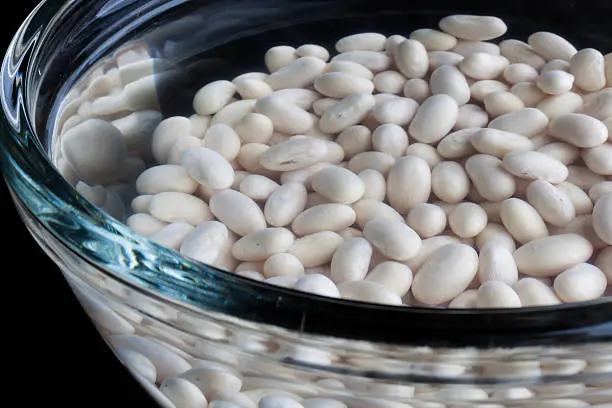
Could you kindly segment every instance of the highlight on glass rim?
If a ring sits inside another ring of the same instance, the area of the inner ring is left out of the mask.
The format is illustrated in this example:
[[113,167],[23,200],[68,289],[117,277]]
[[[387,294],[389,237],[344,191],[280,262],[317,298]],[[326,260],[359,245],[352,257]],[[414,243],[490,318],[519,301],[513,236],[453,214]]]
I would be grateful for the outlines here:
[[16,34],[2,66],[3,131],[0,164],[24,224],[62,272],[86,312],[117,357],[160,406],[179,408],[551,408],[612,407],[612,30],[604,17],[612,7],[587,1],[571,15],[601,35],[589,35],[581,25],[566,26],[567,8],[526,16],[500,4],[498,13],[467,4],[424,8],[359,1],[291,1],[253,2],[135,0],[129,3],[43,1]]

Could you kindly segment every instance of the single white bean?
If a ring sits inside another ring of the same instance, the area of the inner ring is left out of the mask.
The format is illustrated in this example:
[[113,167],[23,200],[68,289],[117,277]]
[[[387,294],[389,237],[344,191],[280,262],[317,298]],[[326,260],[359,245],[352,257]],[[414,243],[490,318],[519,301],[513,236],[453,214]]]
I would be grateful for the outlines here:
[[563,234],[539,238],[529,242],[518,248],[514,253],[514,257],[516,261],[518,268],[521,273],[535,277],[544,277],[556,275],[568,268],[580,263],[585,262],[590,258],[593,253],[593,245],[585,238],[576,234]]
[[349,95],[325,111],[320,120],[319,125],[323,132],[331,134],[339,133],[348,127],[355,125],[362,121],[366,116],[375,106],[375,99],[371,94],[363,93]]
[[340,295],[343,299],[353,300],[390,305],[402,305],[401,297],[381,283],[369,281],[351,281],[338,284],[338,288]]
[[437,165],[443,161],[443,159],[434,146],[422,143],[413,143],[406,149],[405,156],[416,156],[421,158],[426,161],[429,167],[433,169]]
[[311,177],[310,182],[314,191],[320,194],[329,200],[333,202],[344,204],[350,204],[359,200],[365,192],[365,185],[361,179],[355,174],[348,170],[338,166],[330,166],[321,170]]
[[263,80],[249,78],[238,80],[234,80],[233,82],[236,88],[236,92],[239,94],[242,99],[258,99],[267,96],[273,92],[273,89]]
[[266,169],[277,171],[288,171],[302,169],[322,161],[328,153],[328,146],[324,141],[311,137],[300,137],[298,138],[293,138],[275,145],[271,147],[261,154],[258,162]]
[[561,60],[570,61],[577,51],[575,47],[566,39],[556,34],[549,32],[537,32],[530,35],[528,39],[528,43],[536,52],[547,60],[553,60],[557,59]]
[[552,157],[557,160],[566,165],[572,164],[578,159],[580,158],[580,150],[576,147],[564,142],[553,142],[545,145],[537,149],[538,152],[545,154]]
[[208,148],[217,152],[228,161],[234,160],[238,155],[241,145],[240,137],[238,135],[231,127],[225,124],[217,124],[210,127],[207,131],[204,137],[204,147]]
[[485,127],[489,122],[489,117],[486,111],[477,105],[471,104],[460,105],[459,108],[458,115],[456,123],[454,127],[455,130],[467,129],[468,128],[478,128]]
[[459,295],[449,302],[448,307],[452,309],[456,309],[475,308],[477,307],[477,299],[478,291],[475,289],[468,289]]
[[401,263],[391,261],[387,261],[379,264],[369,272],[365,279],[367,281],[376,282],[382,284],[394,292],[401,297],[407,294],[412,284],[413,274],[409,267]]
[[329,51],[325,48],[319,45],[313,44],[304,44],[296,49],[296,52],[299,57],[304,57],[309,56],[318,58],[326,62],[330,59],[330,55]]
[[407,81],[407,78],[397,71],[390,70],[378,73],[373,79],[373,83],[377,91],[381,93],[401,94]]
[[238,240],[232,247],[232,255],[237,259],[243,261],[264,261],[274,254],[288,251],[294,241],[295,237],[288,229],[282,228],[267,228],[258,230],[246,235]]
[[431,177],[432,183],[432,191],[439,199],[447,203],[459,203],[467,196],[469,189],[470,182],[466,172],[460,164],[450,161],[446,161],[440,163],[433,168]]
[[378,126],[372,135],[372,145],[374,150],[382,152],[390,155],[397,159],[402,156],[403,156],[408,146],[408,136],[406,132],[403,128],[396,124],[388,123]]
[[569,196],[560,189],[548,182],[543,180],[535,180],[527,187],[526,197],[528,201],[539,213],[545,221],[554,226],[564,226],[570,223],[576,217],[576,211]]
[[146,195],[151,195],[163,192],[175,191],[187,194],[193,193],[198,188],[198,182],[191,178],[183,167],[176,165],[162,165],[149,168],[140,174],[136,180],[136,189],[139,194]]
[[565,302],[577,302],[597,299],[603,295],[607,286],[607,279],[605,274],[596,266],[586,263],[582,263],[565,270],[554,279],[554,288],[555,292],[560,299]]
[[384,201],[386,196],[386,181],[383,175],[377,171],[372,169],[368,169],[361,171],[358,175],[364,184],[365,190],[362,199],[370,199],[378,201]]
[[266,220],[263,213],[258,205],[252,199],[240,192],[233,190],[223,190],[213,195],[209,203],[211,211],[217,219],[227,226],[231,231],[241,236],[247,235],[255,231],[266,228]]
[[570,72],[575,78],[575,85],[587,92],[594,92],[606,87],[605,61],[604,56],[600,51],[592,48],[585,48],[574,54],[570,61]]
[[517,133],[530,138],[540,133],[545,130],[549,123],[549,119],[540,110],[533,108],[525,108],[497,117],[489,123],[488,128],[491,128],[514,133]]
[[235,173],[229,162],[225,158],[215,151],[204,147],[193,147],[185,150],[181,157],[181,164],[186,170],[189,176],[207,188],[217,190],[228,188],[233,184]]
[[314,82],[314,88],[319,92],[327,97],[341,99],[356,93],[372,93],[374,89],[374,85],[371,81],[354,74],[339,72],[332,72],[330,73],[326,73],[318,77]]
[[548,306],[557,305],[561,303],[561,301],[556,295],[552,288],[538,279],[529,277],[521,279],[512,286],[520,298],[523,307]]
[[491,80],[496,78],[503,74],[509,63],[508,59],[500,55],[496,55],[480,52],[476,52],[468,55],[458,64],[459,69],[466,75],[477,80]]
[[486,95],[490,93],[501,91],[506,91],[509,89],[508,85],[503,82],[497,80],[491,79],[484,79],[472,83],[470,87],[471,97],[473,99],[480,102],[483,102]]
[[448,51],[455,47],[458,39],[453,36],[440,31],[424,28],[426,29],[417,29],[410,34],[410,38],[418,41],[422,43],[428,51]]
[[413,295],[419,302],[430,305],[438,305],[453,299],[466,290],[476,275],[478,267],[478,255],[474,249],[464,244],[447,244],[434,251],[427,259],[414,278],[412,289]]
[[367,223],[363,229],[364,237],[375,247],[382,253],[392,260],[405,261],[415,256],[418,252],[421,246],[421,240],[417,233],[403,222],[387,218],[375,218]]
[[262,201],[267,200],[272,193],[278,188],[280,187],[278,183],[262,175],[253,174],[251,175],[247,175],[242,181],[239,186],[239,191],[252,199],[256,201]]
[[148,214],[144,213],[136,213],[127,218],[126,225],[139,234],[145,236],[150,236],[158,232],[165,227],[168,223],[160,220]]
[[[512,253],[516,250],[516,245],[514,239],[506,229],[502,225],[495,222],[489,222],[483,230],[475,239],[475,244],[480,251],[487,244],[494,243],[503,247]],[[491,214],[487,213],[488,217],[491,218]]]
[[267,222],[272,226],[279,227],[283,227],[288,225],[305,209],[307,197],[307,190],[301,183],[291,182],[282,185],[274,190],[269,196],[264,207],[264,215]]
[[418,78],[408,79],[405,84],[403,90],[403,95],[407,98],[413,99],[419,103],[421,103],[428,98],[431,94],[428,82],[422,79]]
[[510,87],[510,92],[517,96],[523,102],[526,107],[535,107],[546,98],[546,94],[542,92],[536,84],[532,82],[519,82]]
[[197,227],[203,221],[214,219],[210,211],[207,204],[202,200],[194,196],[188,194],[177,192],[165,192],[154,195],[149,205],[149,211],[151,215],[160,220],[168,223],[181,222],[186,222]]
[[372,254],[372,246],[366,239],[359,237],[354,237],[346,240],[339,246],[332,257],[331,266],[331,279],[338,284],[351,281],[360,281],[364,279],[368,271]]
[[589,148],[598,146],[606,142],[608,138],[608,132],[606,126],[600,121],[590,116],[578,113],[571,113],[566,115],[558,116],[550,122],[549,131],[550,135],[556,138],[581,148]]
[[367,169],[372,169],[378,171],[386,177],[396,161],[394,157],[382,152],[372,151],[366,151],[368,152],[363,152],[356,155],[349,160],[348,169],[355,173],[358,173]]
[[466,162],[465,167],[466,171],[479,194],[487,200],[492,201],[502,201],[514,195],[516,188],[516,183],[512,175],[503,169],[501,160],[493,156],[480,154],[470,157]]
[[429,68],[429,58],[426,47],[419,41],[412,39],[407,39],[396,46],[394,57],[395,55],[395,63],[399,71],[405,76],[410,79],[415,78],[422,78],[426,75]]
[[295,240],[289,251],[298,258],[305,268],[312,268],[327,264],[332,260],[333,255],[338,247],[343,243],[343,238],[335,232],[329,231],[323,231],[304,236]]
[[544,66],[546,62],[544,58],[537,53],[529,44],[515,39],[503,40],[499,45],[501,53],[501,55],[507,58],[512,63],[525,63],[532,66],[538,70]]
[[492,117],[497,117],[525,108],[524,104],[520,98],[513,94],[507,91],[498,91],[489,93],[485,96],[483,100],[486,111]]
[[443,157],[447,159],[458,159],[466,157],[476,153],[476,150],[471,142],[471,137],[482,128],[465,128],[467,129],[462,129],[449,134],[440,141],[437,146],[438,153]]
[[271,256],[264,262],[263,269],[263,274],[265,278],[278,277],[299,277],[304,275],[304,267],[299,258],[290,253],[278,253]]
[[222,248],[229,238],[229,231],[225,225],[217,221],[205,221],[201,223],[184,238],[180,247],[180,252],[185,255],[207,264],[215,264],[221,254]]
[[404,221],[403,217],[393,208],[387,204],[381,201],[370,199],[362,199],[352,205],[357,218],[356,220],[357,226],[362,229],[370,221],[376,218],[387,218],[396,220],[402,222]]
[[410,209],[416,205],[427,201],[431,193],[431,171],[427,163],[419,157],[415,156],[407,156],[397,160],[395,164],[389,172],[387,180],[387,197],[391,206],[401,213],[407,213]]
[[457,68],[451,65],[443,65],[433,71],[430,78],[430,88],[432,94],[446,94],[455,99],[458,105],[465,105],[471,98],[470,88],[466,79],[462,72]]
[[219,81],[211,82],[200,89],[196,94],[193,101],[193,107],[196,113],[203,116],[215,114],[228,104],[236,92],[236,87],[232,82],[221,80]]
[[328,297],[339,298],[340,294],[337,287],[331,279],[324,275],[320,274],[311,274],[299,278],[293,288],[293,289]]
[[570,68],[569,60],[555,59],[548,61],[540,70],[540,74],[547,72],[551,70],[559,70],[567,72],[569,72]]
[[593,226],[598,237],[609,245],[612,245],[612,193],[606,193],[596,202],[593,211]]
[[569,165],[568,168],[569,174],[567,180],[569,182],[586,191],[592,187],[595,184],[605,180],[605,177],[595,173],[590,170],[589,168],[577,165]]
[[482,283],[489,281],[500,281],[512,285],[518,281],[518,269],[511,251],[504,245],[494,241],[490,241],[480,248],[479,259],[478,279]]
[[409,226],[423,238],[428,238],[440,234],[446,229],[447,219],[445,212],[439,207],[433,204],[423,203],[415,206],[410,210],[406,218],[406,223]]
[[462,40],[460,39],[457,44],[451,51],[464,57],[476,52],[480,52],[487,53],[493,55],[500,55],[501,53],[499,45],[491,42],[479,41]]
[[605,143],[596,147],[581,150],[581,156],[587,167],[596,174],[608,176],[612,175],[612,143]]
[[275,71],[265,79],[266,83],[274,90],[293,88],[305,88],[313,84],[316,78],[320,76],[324,71],[326,67],[326,63],[319,58],[311,57],[301,57],[290,63]]
[[269,72],[273,73],[274,72],[294,62],[297,58],[296,48],[289,46],[276,46],[271,48],[265,53],[264,58],[265,64]]
[[572,74],[559,70],[551,70],[542,74],[537,78],[536,83],[540,90],[549,95],[560,95],[569,92],[573,87],[575,78]]
[[538,76],[538,71],[533,67],[527,64],[523,63],[516,63],[508,65],[504,71],[503,76],[506,81],[511,84],[515,84],[523,82],[531,82],[535,81]]
[[307,235],[327,230],[330,231],[339,231],[352,225],[356,219],[355,211],[348,205],[334,203],[317,205],[306,210],[297,216],[292,222],[291,227],[294,233],[299,236]]
[[478,205],[470,202],[465,202],[456,206],[451,212],[448,217],[449,225],[454,234],[462,238],[471,238],[476,236],[481,233],[486,226],[488,221],[486,212]]
[[372,73],[378,73],[387,70],[391,65],[391,60],[389,56],[382,52],[366,50],[360,50],[356,51],[351,51],[340,54],[331,59],[331,63],[348,61],[357,63],[363,66]]
[[170,377],[165,379],[160,386],[160,390],[169,400],[173,402],[176,407],[183,408],[200,408],[203,406],[207,406],[207,401],[202,391],[195,385],[186,379],[174,377]]
[[548,181],[553,184],[559,184],[567,179],[569,172],[565,165],[552,157],[536,151],[514,151],[505,155],[503,159],[503,165],[506,170],[517,177],[530,180],[543,180]]
[[523,244],[545,237],[549,235],[548,229],[544,221],[535,208],[525,201],[518,198],[510,198],[503,201],[501,205],[501,219],[504,226],[511,235],[519,242]]
[[518,308],[522,306],[521,301],[518,295],[509,284],[501,281],[487,281],[480,286],[477,293],[476,306],[479,308]]
[[473,146],[481,153],[501,158],[512,152],[532,150],[534,146],[533,142],[528,138],[519,134],[493,129],[482,129],[473,134],[470,140]]
[[365,152],[370,150],[372,146],[372,132],[366,126],[360,125],[355,125],[348,127],[341,132],[335,140],[339,144],[341,145],[345,153],[345,157],[350,159],[359,153]]
[[353,74],[369,80],[373,80],[374,74],[367,68],[361,64],[351,61],[344,60],[346,61],[333,61],[327,64],[326,72],[343,72]]
[[420,106],[414,118],[410,124],[409,129],[410,136],[423,143],[433,144],[439,141],[447,135],[454,126],[456,122],[458,114],[458,105],[454,98],[444,94],[438,94],[430,97]]
[[148,237],[150,240],[169,249],[179,250],[182,242],[187,235],[194,229],[193,225],[183,222],[179,222],[175,223],[170,223],[160,230]]
[[458,38],[474,41],[485,41],[497,38],[506,33],[507,27],[505,23],[499,17],[470,15],[452,15],[443,18],[439,23],[441,30],[450,34]]
[[380,124],[393,124],[401,126],[408,125],[414,118],[419,108],[418,104],[415,100],[401,97],[393,98],[378,104],[374,107],[373,116]]
[[438,249],[447,244],[459,244],[460,242],[457,237],[446,235],[442,235],[429,238],[423,240],[421,247],[418,252],[417,255],[407,261],[402,262],[412,270],[416,274],[428,258]]
[[384,49],[387,38],[383,35],[378,33],[369,32],[367,33],[362,33],[346,36],[337,41],[334,48],[340,53],[344,53],[352,51],[383,51]]
[[603,181],[593,185],[588,191],[589,196],[593,202],[596,202],[607,193],[612,193],[612,181]]
[[584,95],[584,105],[581,113],[583,113],[603,121],[607,118],[612,116],[612,88],[606,88],[601,91]]
[[570,182],[565,182],[557,185],[557,187],[569,197],[575,209],[577,215],[585,214],[589,214],[592,212],[594,204],[586,192],[581,188],[575,184]]

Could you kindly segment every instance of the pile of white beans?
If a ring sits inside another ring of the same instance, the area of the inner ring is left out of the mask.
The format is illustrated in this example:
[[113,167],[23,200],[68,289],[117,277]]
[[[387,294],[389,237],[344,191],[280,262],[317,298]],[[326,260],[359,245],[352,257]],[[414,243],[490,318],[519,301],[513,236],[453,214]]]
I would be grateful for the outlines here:
[[[417,29],[408,36],[359,33],[338,40],[335,56],[319,45],[275,46],[264,55],[269,73],[253,72],[207,84],[195,94],[193,116],[162,118],[156,110],[140,110],[151,95],[140,95],[138,80],[115,94],[100,97],[102,80],[96,82],[88,112],[103,112],[65,122],[61,137],[62,174],[73,174],[78,191],[119,219],[126,213],[119,195],[104,186],[110,173],[137,173],[135,197],[125,223],[138,233],[194,259],[254,279],[323,296],[393,305],[460,308],[514,308],[593,300],[604,296],[612,277],[612,56],[590,48],[578,50],[561,36],[548,32],[535,32],[524,42],[514,39],[490,42],[506,33],[507,25],[497,17],[456,15],[442,18],[437,29]],[[112,102],[133,113],[110,122],[101,118]],[[151,157],[156,164],[145,169],[139,155]],[[190,387],[189,383],[177,381],[166,387]],[[131,72],[125,69],[114,76],[120,80]],[[143,136],[152,127],[152,137]]]

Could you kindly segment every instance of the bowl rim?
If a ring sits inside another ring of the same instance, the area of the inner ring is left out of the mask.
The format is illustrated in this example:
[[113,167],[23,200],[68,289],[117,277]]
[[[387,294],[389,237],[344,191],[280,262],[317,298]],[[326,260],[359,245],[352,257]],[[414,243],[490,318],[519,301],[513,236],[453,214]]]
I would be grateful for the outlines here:
[[[90,203],[65,181],[50,161],[33,124],[33,107],[38,96],[32,86],[41,78],[35,78],[42,52],[64,21],[82,0],[71,0],[61,2],[44,0],[28,17],[15,35],[5,56],[0,74],[2,78],[3,131],[0,137],[2,168],[11,191],[41,224],[73,253],[107,273],[109,277],[127,279],[138,283],[147,294],[180,304],[184,302],[202,309],[225,313],[235,318],[275,325],[304,334],[322,335],[374,342],[446,347],[459,346],[492,347],[516,345],[563,344],[590,341],[608,341],[612,339],[612,297],[592,301],[544,307],[529,307],[518,309],[444,309],[380,305],[327,298],[252,280],[200,263],[160,246],[137,234]],[[160,264],[149,263],[146,271],[130,268],[120,262],[112,264],[97,253],[80,245],[78,238],[65,236],[67,217],[72,219],[71,227],[75,226],[89,238],[102,245],[113,245],[113,250],[124,249],[138,254],[148,261],[157,260]],[[144,16],[155,17],[154,6],[165,2],[157,0],[132,2],[124,7],[126,12],[131,12],[146,3]],[[189,300],[182,292],[188,283],[196,283],[200,296],[191,291]],[[224,297],[214,304],[204,294]],[[176,0],[171,4],[178,7],[189,0]],[[111,30],[114,24],[104,15],[105,21]],[[98,0],[96,6],[106,4],[108,0]],[[154,290],[154,283],[165,289]]]

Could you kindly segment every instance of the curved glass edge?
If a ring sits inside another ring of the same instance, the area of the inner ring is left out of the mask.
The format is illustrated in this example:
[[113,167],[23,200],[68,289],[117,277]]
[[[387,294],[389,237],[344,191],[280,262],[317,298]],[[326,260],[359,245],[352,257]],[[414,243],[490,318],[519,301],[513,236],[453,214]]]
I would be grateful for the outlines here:
[[[4,60],[2,68],[2,104],[4,109],[1,160],[2,168],[8,184],[23,203],[46,228],[76,254],[117,277],[146,288],[152,294],[160,294],[178,302],[184,302],[203,309],[222,313],[245,320],[272,324],[298,332],[370,341],[413,345],[495,347],[525,345],[578,343],[612,340],[612,299],[602,299],[587,303],[546,308],[528,308],[513,310],[443,310],[386,306],[330,299],[256,282],[186,259],[176,252],[163,248],[136,234],[85,200],[55,170],[37,139],[25,99],[31,89],[25,78],[38,61],[32,59],[35,51],[53,31],[53,27],[45,26],[47,15],[57,13],[57,2],[45,2],[38,7],[17,33]],[[106,16],[99,17],[112,28],[119,19]]]

